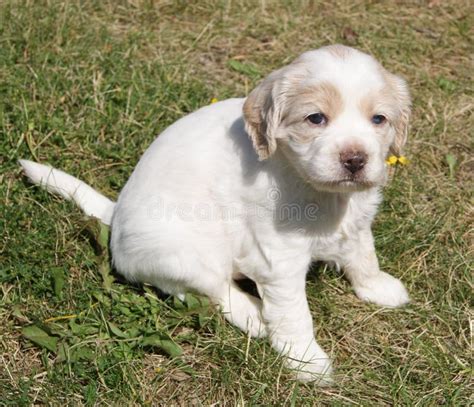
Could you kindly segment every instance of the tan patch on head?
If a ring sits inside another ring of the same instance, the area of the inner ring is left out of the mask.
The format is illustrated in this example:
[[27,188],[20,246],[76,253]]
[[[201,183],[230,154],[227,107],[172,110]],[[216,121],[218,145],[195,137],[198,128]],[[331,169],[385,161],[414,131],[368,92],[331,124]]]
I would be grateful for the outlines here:
[[375,114],[382,114],[387,117],[389,121],[395,129],[396,133],[395,139],[390,148],[390,152],[395,155],[401,155],[408,136],[408,127],[411,110],[411,102],[408,88],[404,80],[397,76],[390,73],[380,66],[380,71],[387,85],[378,92],[371,93],[361,100],[360,107],[365,116],[369,119]]
[[375,92],[371,92],[364,96],[359,103],[359,107],[363,115],[369,120],[370,120],[373,115],[380,114],[385,116],[390,122],[394,122],[398,116],[397,111],[397,103],[392,90],[388,87],[384,87],[381,91]]
[[359,107],[364,117],[369,118],[374,114],[375,108],[375,103],[374,96],[372,95],[367,95],[363,98],[362,98],[359,104]]
[[314,135],[305,119],[308,115],[316,113],[323,113],[328,119],[328,123],[335,119],[343,110],[344,105],[342,96],[336,86],[328,82],[323,82],[303,88],[295,89],[288,97],[288,103],[289,109],[286,113],[283,120],[285,125],[289,126],[303,124],[306,131],[293,133],[292,135],[295,140],[302,143],[307,142],[314,137]]
[[405,81],[401,78],[395,75],[385,72],[384,76],[388,84],[392,94],[395,98],[399,115],[395,124],[396,134],[395,139],[390,149],[391,153],[398,156],[402,154],[403,149],[408,137],[408,130],[411,112],[411,99],[408,87]]
[[260,160],[266,159],[272,155],[276,148],[275,134],[280,122],[280,115],[285,101],[284,92],[280,91],[280,82],[284,79],[284,74],[287,68],[285,67],[274,72],[265,78],[263,82],[254,89],[247,98],[243,107],[243,113],[245,121],[245,128],[252,142],[254,148]]

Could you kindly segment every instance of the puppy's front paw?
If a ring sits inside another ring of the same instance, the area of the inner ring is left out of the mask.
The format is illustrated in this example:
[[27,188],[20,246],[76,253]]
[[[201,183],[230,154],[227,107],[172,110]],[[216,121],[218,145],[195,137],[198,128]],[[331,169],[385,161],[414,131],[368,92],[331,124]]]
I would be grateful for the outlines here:
[[409,302],[409,297],[407,291],[401,281],[384,272],[380,272],[375,276],[365,280],[360,284],[354,285],[354,289],[358,297],[363,300],[374,303],[381,306],[390,307],[396,307],[404,305]]
[[333,385],[334,381],[332,377],[332,367],[331,360],[327,357],[321,357],[323,358],[306,363],[300,363],[292,366],[295,371],[297,380],[304,382],[314,382],[315,385],[323,387]]

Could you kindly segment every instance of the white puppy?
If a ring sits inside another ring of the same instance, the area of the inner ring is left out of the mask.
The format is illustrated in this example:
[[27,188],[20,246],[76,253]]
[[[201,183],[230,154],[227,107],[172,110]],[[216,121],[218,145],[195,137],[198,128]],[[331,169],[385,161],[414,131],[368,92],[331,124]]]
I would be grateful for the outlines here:
[[[203,108],[179,120],[163,132],[146,151],[115,203],[75,178],[46,166],[22,160],[21,164],[32,181],[77,202],[85,212],[111,224],[111,251],[115,268],[129,280],[151,284],[170,294],[181,295],[189,291],[205,294],[221,307],[227,320],[253,336],[268,335],[274,348],[285,356],[288,367],[296,369],[299,380],[317,380],[321,385],[331,381],[331,361],[314,339],[313,325],[305,293],[305,277],[311,262],[317,260],[334,262],[343,269],[359,298],[384,306],[395,307],[410,301],[402,282],[379,269],[370,226],[381,199],[380,191],[387,178],[386,158],[389,153],[399,154],[406,140],[410,106],[409,92],[404,81],[388,72],[370,56],[351,48],[337,45],[306,52],[289,65],[272,73],[245,99],[229,99]],[[241,291],[234,282],[245,275],[257,284],[261,299]]]

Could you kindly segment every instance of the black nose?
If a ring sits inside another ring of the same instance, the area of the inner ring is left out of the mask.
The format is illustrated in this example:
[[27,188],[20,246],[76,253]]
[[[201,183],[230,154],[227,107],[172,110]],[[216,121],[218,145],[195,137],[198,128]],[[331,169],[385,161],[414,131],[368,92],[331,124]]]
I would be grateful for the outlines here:
[[354,174],[362,169],[365,165],[367,161],[367,154],[357,151],[349,151],[340,154],[340,160],[345,169]]

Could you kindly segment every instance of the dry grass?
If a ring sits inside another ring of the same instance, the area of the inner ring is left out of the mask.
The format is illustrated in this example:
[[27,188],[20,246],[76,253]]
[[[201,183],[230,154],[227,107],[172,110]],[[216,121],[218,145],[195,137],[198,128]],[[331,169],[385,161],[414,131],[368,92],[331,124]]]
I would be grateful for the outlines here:
[[[473,138],[472,33],[474,11],[470,1],[317,2],[309,1],[260,2],[246,1],[135,1],[43,1],[3,2],[1,6],[0,88],[1,152],[0,198],[3,206],[0,275],[2,290],[0,313],[0,391],[5,405],[53,404],[252,405],[468,405],[472,400],[472,144]],[[20,156],[56,164],[115,198],[144,149],[162,129],[184,114],[208,103],[210,99],[244,95],[267,73],[288,62],[304,50],[336,42],[353,45],[376,56],[387,68],[404,76],[410,84],[414,102],[413,120],[407,154],[412,164],[397,171],[373,230],[382,267],[405,282],[414,302],[401,310],[380,309],[357,301],[344,279],[332,272],[318,267],[308,276],[308,291],[319,343],[335,357],[338,381],[335,388],[321,389],[295,382],[265,341],[252,341],[226,324],[218,314],[202,315],[196,311],[179,315],[172,299],[151,299],[142,289],[115,282],[110,293],[102,285],[95,255],[85,231],[86,222],[74,207],[25,184],[15,162]],[[57,355],[22,338],[20,328],[49,318],[74,314],[83,331],[73,331],[69,318],[46,324],[72,346],[93,349],[93,358],[59,361]],[[170,332],[183,349],[182,357],[173,360],[156,350],[133,345],[110,332],[109,321],[126,330],[144,326]],[[51,269],[62,269],[67,279],[59,299],[51,287]]]

